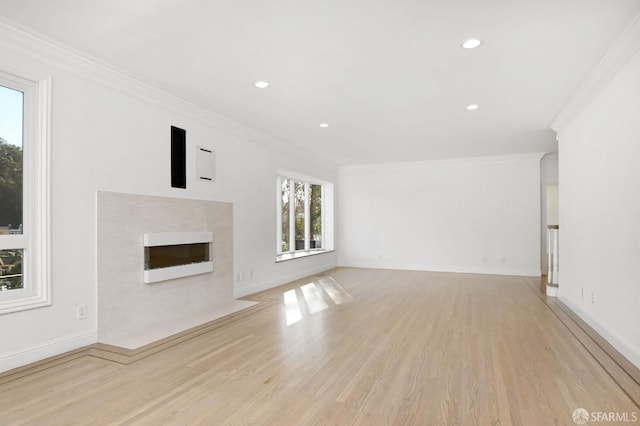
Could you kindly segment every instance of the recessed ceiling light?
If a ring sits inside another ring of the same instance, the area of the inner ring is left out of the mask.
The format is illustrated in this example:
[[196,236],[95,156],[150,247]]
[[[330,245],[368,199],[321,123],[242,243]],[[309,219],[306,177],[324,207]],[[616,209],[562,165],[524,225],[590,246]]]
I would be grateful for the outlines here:
[[470,111],[475,110],[477,110],[479,107],[479,105],[475,104],[471,104],[467,106],[466,109]]
[[266,88],[270,86],[270,83],[265,81],[258,81],[254,83],[255,87],[263,89],[264,88]]
[[478,39],[473,38],[465,41],[462,45],[463,48],[466,49],[473,49],[479,47],[482,43],[482,41]]
[[319,126],[323,128],[325,128],[329,127],[328,123],[321,123]]

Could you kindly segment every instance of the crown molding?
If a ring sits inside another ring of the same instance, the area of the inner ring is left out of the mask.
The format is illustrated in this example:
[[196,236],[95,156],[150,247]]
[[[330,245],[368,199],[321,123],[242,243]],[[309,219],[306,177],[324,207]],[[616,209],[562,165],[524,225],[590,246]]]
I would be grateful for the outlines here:
[[[298,157],[330,164],[337,168],[338,164],[333,159],[319,155],[314,152],[303,151],[299,148],[245,125],[232,120],[184,99],[177,95],[149,84],[136,78],[125,71],[103,62],[85,53],[70,47],[1,16],[0,17],[0,49],[4,52],[12,52],[17,59],[19,66],[11,65],[14,69],[19,69],[20,73],[29,73],[34,68],[39,68],[43,65],[87,80],[114,91],[166,110],[176,115],[199,122],[205,125],[260,146],[269,148],[288,155],[295,152]],[[5,61],[11,59],[3,53]]]
[[422,161],[390,163],[368,164],[343,166],[339,170],[339,174],[365,172],[390,171],[409,170],[422,169],[438,167],[446,167],[463,165],[484,164],[518,163],[521,162],[534,162],[539,163],[542,158],[546,153],[545,152],[533,153],[493,156],[444,159]]
[[559,133],[583,110],[604,87],[631,59],[634,55],[640,52],[640,6],[637,6],[632,14],[628,24],[609,50],[560,110],[548,126]]

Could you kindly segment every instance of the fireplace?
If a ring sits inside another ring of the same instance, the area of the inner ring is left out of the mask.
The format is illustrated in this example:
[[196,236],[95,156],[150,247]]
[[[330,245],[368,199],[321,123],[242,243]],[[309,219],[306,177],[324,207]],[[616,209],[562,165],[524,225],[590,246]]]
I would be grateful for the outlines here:
[[206,273],[213,272],[213,262],[211,258],[211,246],[213,239],[213,232],[167,232],[163,233],[152,233],[144,234],[144,283],[151,283]]

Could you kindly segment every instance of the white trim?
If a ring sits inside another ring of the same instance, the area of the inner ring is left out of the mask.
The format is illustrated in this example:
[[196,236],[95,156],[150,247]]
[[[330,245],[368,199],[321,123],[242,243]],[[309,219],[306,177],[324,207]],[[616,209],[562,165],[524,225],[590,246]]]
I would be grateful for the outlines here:
[[380,263],[368,261],[346,260],[340,260],[339,267],[348,267],[374,269],[401,270],[436,272],[467,273],[475,274],[492,275],[522,276],[531,277],[540,277],[541,273],[539,269],[518,269],[500,268],[478,267],[453,266],[441,265],[418,265],[406,264]]
[[312,249],[308,250],[300,250],[293,252],[282,253],[276,256],[276,263],[282,262],[299,258],[307,257],[315,255],[323,254],[336,251],[335,250],[317,249]]
[[97,329],[92,331],[79,333],[56,339],[16,351],[0,354],[0,372],[10,370],[73,350],[78,349],[93,344],[97,342]]
[[19,234],[14,235],[2,235],[2,238],[0,238],[0,250],[17,249],[23,248],[27,246],[27,239],[25,235]]
[[600,62],[586,78],[563,106],[558,114],[554,117],[549,126],[560,134],[564,129],[580,112],[625,65],[632,57],[640,51],[640,5],[630,15],[630,20],[625,29]]
[[433,167],[447,167],[459,165],[480,164],[510,163],[519,162],[539,162],[546,153],[540,152],[534,153],[509,155],[446,159],[419,161],[367,164],[342,166],[339,170],[339,174],[358,172],[371,172],[401,170],[423,169]]
[[145,233],[143,238],[145,247],[149,247],[173,245],[195,244],[204,243],[209,243],[213,241],[213,233],[205,231],[206,232],[172,232],[150,233]]
[[603,326],[596,320],[581,309],[576,305],[561,295],[557,298],[599,334],[632,363],[637,367],[640,368],[640,349],[619,336],[608,328]]
[[152,283],[164,281],[201,274],[213,272],[213,264],[212,260],[207,262],[202,262],[176,266],[155,269],[145,270],[143,276],[144,283]]

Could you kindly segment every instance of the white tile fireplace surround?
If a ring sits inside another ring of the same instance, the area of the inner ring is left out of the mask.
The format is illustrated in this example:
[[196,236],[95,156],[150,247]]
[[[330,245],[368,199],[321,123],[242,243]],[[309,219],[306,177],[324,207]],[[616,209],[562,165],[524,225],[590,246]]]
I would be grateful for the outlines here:
[[[104,192],[98,192],[97,257],[98,289],[98,342],[107,344],[134,349],[251,306],[253,302],[233,300],[233,242],[232,203]],[[209,256],[214,266],[211,272],[146,284],[144,277],[145,251],[144,234],[187,235],[194,232],[212,234]]]

